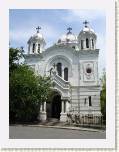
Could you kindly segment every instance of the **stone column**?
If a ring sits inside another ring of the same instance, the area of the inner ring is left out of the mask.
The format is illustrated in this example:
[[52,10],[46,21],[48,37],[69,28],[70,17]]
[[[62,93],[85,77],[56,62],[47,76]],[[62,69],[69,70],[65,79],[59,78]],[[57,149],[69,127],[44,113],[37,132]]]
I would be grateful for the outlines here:
[[35,50],[34,50],[36,54],[37,52],[37,43],[35,43]]
[[86,47],[85,41],[86,42],[84,38],[83,40],[83,49],[87,48]]
[[92,38],[89,38],[89,48],[92,49]]
[[40,104],[40,113],[42,110],[42,104]]
[[44,102],[44,112],[46,112],[46,102]]
[[46,110],[46,102],[43,102],[40,107],[40,113],[38,119],[41,121],[45,121],[47,119]]
[[66,112],[69,112],[69,104],[67,100],[66,103]]
[[[66,110],[64,111],[64,102],[67,102],[65,100],[62,100],[62,109],[61,109],[61,116],[60,116],[60,120],[61,122],[66,122],[67,119],[67,113],[66,113]],[[65,109],[66,109],[66,108]]]
[[94,40],[94,49],[96,49],[96,40]]
[[62,67],[62,77],[64,80],[64,67]]
[[61,102],[62,107],[61,112],[64,113],[64,101],[62,99],[62,104]]
[[34,44],[30,43],[29,45],[30,49],[29,53],[30,52],[31,55],[33,53],[32,46]]

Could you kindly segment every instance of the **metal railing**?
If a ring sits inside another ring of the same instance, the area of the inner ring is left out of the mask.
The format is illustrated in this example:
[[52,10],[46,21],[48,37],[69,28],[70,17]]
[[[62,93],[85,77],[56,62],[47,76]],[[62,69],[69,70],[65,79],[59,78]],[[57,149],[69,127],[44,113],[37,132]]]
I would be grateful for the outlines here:
[[103,125],[103,116],[102,115],[90,114],[86,114],[72,113],[67,113],[67,123],[71,125],[81,126],[90,127],[102,127]]

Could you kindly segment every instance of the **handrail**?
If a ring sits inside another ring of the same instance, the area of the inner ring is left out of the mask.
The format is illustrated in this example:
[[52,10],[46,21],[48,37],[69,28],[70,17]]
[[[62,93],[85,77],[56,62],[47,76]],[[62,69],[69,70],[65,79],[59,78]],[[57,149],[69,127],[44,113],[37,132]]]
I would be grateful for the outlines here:
[[52,76],[52,80],[56,80],[57,83],[61,86],[63,86],[61,87],[67,89],[65,88],[69,89],[70,84],[69,81],[66,81],[63,79],[58,75],[53,73]]

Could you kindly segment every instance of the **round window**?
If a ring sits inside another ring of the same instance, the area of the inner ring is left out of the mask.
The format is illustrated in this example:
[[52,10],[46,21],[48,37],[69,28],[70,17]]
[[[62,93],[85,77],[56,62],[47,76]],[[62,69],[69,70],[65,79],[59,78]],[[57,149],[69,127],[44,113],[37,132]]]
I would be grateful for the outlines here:
[[92,71],[91,68],[87,68],[86,71],[89,75]]

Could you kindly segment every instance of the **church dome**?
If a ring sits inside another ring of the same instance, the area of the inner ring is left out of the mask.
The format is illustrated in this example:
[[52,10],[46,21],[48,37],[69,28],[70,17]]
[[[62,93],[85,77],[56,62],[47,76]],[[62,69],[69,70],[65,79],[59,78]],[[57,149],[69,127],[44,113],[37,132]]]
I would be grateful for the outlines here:
[[86,21],[82,23],[85,24],[84,28],[80,31],[79,36],[84,34],[85,36],[85,34],[90,35],[94,35],[96,38],[96,35],[93,29],[87,25],[89,23]]
[[44,41],[44,37],[43,36],[39,31],[41,28],[39,26],[35,29],[37,30],[37,34],[36,32],[33,36],[32,35],[28,41],[28,43],[32,41]]
[[62,35],[60,39],[59,39],[57,43],[60,44],[74,43],[75,43],[79,42],[77,40],[77,36],[71,32],[72,28],[69,27],[67,30],[69,30],[66,34]]
[[96,34],[92,28],[88,27],[84,27],[80,32],[78,37],[85,35],[91,35],[96,38],[97,37]]
[[84,27],[82,31],[83,32],[95,33],[94,30],[88,27]]
[[44,40],[43,35],[41,33],[37,33],[33,35],[32,38],[33,39],[40,40]]

